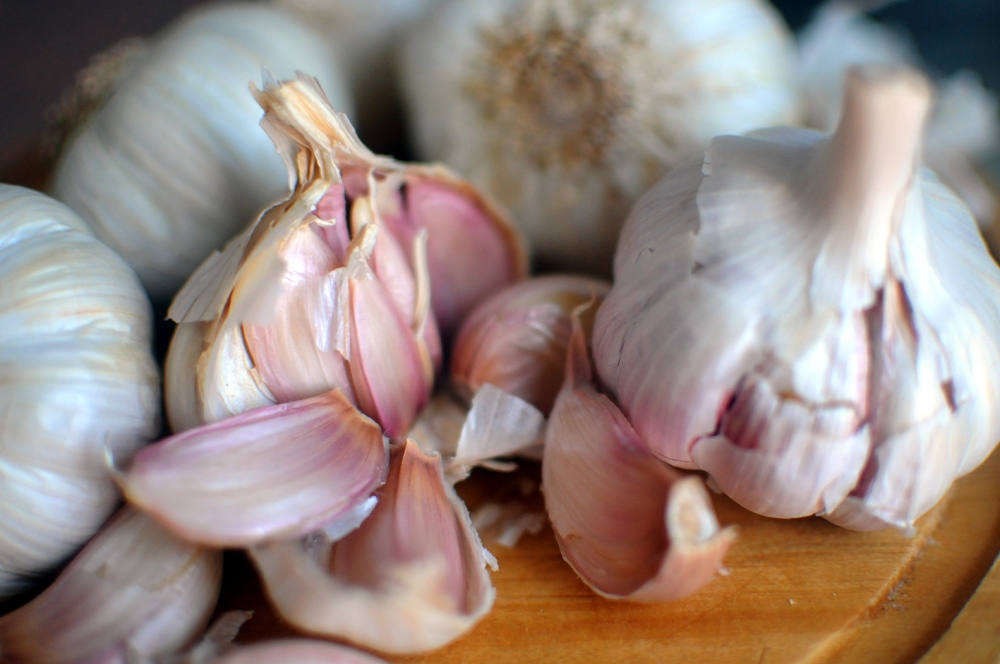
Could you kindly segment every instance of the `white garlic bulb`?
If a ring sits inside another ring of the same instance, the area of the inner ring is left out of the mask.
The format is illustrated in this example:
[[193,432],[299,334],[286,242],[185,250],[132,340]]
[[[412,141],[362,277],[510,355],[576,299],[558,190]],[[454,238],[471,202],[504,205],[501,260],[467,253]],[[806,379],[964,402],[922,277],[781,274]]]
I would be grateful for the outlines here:
[[777,11],[761,0],[502,0],[454,0],[440,5],[408,38],[401,53],[404,92],[421,157],[445,161],[507,206],[532,243],[537,256],[548,264],[571,269],[608,270],[616,237],[629,208],[639,195],[676,164],[702,151],[713,136],[798,121],[794,44]]
[[119,495],[106,466],[106,451],[123,460],[158,432],[159,375],[151,353],[151,307],[132,271],[118,256],[92,237],[83,221],[61,203],[21,187],[0,184],[0,354],[0,597],[11,596],[30,586],[34,578],[60,564],[93,535],[115,507]]
[[616,256],[614,286],[594,320],[594,357],[601,379],[613,391],[641,439],[655,454],[673,464],[708,471],[726,493],[748,508],[778,518],[818,514],[851,528],[908,527],[939,500],[955,478],[972,470],[992,451],[1000,435],[1000,270],[989,256],[967,207],[928,170],[918,168],[920,146],[930,103],[930,83],[915,71],[873,67],[849,70],[840,125],[831,137],[810,130],[783,128],[713,139],[704,159],[667,176],[638,203],[624,228]]
[[205,257],[241,229],[254,214],[288,190],[286,170],[269,139],[258,125],[262,113],[248,89],[251,82],[260,79],[262,66],[278,75],[291,76],[297,69],[312,71],[341,110],[352,108],[328,44],[306,24],[278,8],[251,4],[232,4],[194,10],[156,39],[103,106],[68,144],[57,165],[51,188],[53,195],[79,213],[101,239],[119,253],[134,268],[154,301],[167,301]]

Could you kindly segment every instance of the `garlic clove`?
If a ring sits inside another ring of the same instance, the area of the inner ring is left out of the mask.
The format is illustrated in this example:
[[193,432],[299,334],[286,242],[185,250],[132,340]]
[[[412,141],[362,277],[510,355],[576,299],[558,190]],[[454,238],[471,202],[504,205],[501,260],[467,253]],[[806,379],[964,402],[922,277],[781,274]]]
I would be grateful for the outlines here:
[[[598,306],[610,289],[610,284],[599,279],[570,276],[547,276],[533,278],[505,288],[476,308],[464,322],[456,339],[451,364],[451,379],[463,394],[475,394],[485,383],[489,383],[512,395],[530,403],[546,415],[551,409],[564,379],[566,354],[571,330],[570,316],[574,308],[593,299]],[[584,325],[589,335],[596,306],[584,313]]]
[[127,507],[119,512],[44,592],[28,604],[0,619],[0,638],[5,662],[72,663],[82,661],[126,661],[123,655],[146,660],[178,651],[205,626],[214,608],[221,584],[222,552],[203,549],[179,539],[136,510]]
[[587,585],[606,598],[650,602],[678,600],[700,589],[716,575],[736,532],[731,528],[720,530],[710,500],[700,479],[684,476],[652,457],[616,405],[594,389],[586,341],[581,324],[575,317],[567,362],[566,381],[549,418],[542,468],[546,508],[564,558]]
[[464,506],[443,477],[439,457],[425,455],[410,441],[392,449],[389,476],[379,495],[379,504],[360,528],[334,543],[319,532],[302,540],[262,544],[251,549],[250,554],[262,576],[269,596],[284,619],[307,632],[343,638],[362,646],[390,653],[416,653],[439,647],[461,636],[490,610],[495,594],[484,566],[488,559]]
[[256,410],[179,434],[142,450],[120,482],[128,499],[186,540],[222,547],[245,546],[269,539],[294,537],[323,528],[336,532],[350,530],[363,520],[374,506],[373,493],[386,476],[386,442],[377,424],[360,413],[339,391],[333,391],[310,399]]
[[214,660],[215,664],[385,664],[383,660],[362,652],[328,642],[304,639],[282,639],[235,648],[218,659]]
[[468,411],[445,394],[435,397],[428,408],[424,409],[407,435],[426,453],[438,453],[442,455],[446,477],[454,484],[467,478],[475,466],[486,466],[496,470],[511,470],[513,466],[498,463],[493,459],[516,455],[541,444],[544,438],[545,418],[539,410],[529,403],[487,383],[476,393]]

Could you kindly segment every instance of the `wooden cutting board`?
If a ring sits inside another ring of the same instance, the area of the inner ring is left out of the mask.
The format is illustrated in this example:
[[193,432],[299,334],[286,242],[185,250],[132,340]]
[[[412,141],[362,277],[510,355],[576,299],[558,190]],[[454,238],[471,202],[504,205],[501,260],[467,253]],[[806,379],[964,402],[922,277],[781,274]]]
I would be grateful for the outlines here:
[[[387,658],[391,661],[416,663],[565,662],[670,662],[697,663],[858,662],[942,664],[1000,662],[1000,567],[992,568],[1000,550],[1000,453],[994,453],[979,469],[958,481],[944,500],[919,522],[913,538],[894,531],[863,533],[842,530],[820,519],[772,520],[745,511],[723,496],[713,497],[721,524],[737,524],[740,536],[726,558],[727,572],[694,596],[673,604],[649,605],[613,602],[595,596],[562,560],[551,529],[525,536],[513,549],[486,540],[501,566],[492,576],[498,594],[494,610],[466,636],[446,648],[420,656]],[[226,553],[226,568],[219,612],[235,609],[254,610],[254,616],[243,628],[238,641],[246,643],[295,633],[270,610],[250,565],[240,552]],[[478,471],[457,489],[472,509],[488,500],[508,499],[520,477],[538,483],[538,466],[528,466],[513,476]],[[48,169],[30,152],[8,156],[0,166],[0,181],[39,187]],[[533,510],[542,510],[538,493],[528,500]]]

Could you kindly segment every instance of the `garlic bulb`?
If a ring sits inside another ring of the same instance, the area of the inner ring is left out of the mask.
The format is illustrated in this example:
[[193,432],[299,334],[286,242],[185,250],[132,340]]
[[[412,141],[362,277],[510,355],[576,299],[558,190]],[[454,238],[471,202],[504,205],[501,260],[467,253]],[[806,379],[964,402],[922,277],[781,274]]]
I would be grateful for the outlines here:
[[105,463],[106,450],[125,460],[159,431],[159,374],[151,353],[151,312],[149,303],[131,269],[107,247],[95,240],[83,222],[67,207],[45,196],[23,188],[0,184],[0,357],[3,378],[0,382],[0,501],[0,597],[11,596],[29,587],[36,578],[63,563],[96,532],[115,507],[119,496]]
[[175,431],[263,406],[306,398],[336,388],[394,438],[404,435],[428,397],[442,354],[436,320],[453,327],[478,300],[527,272],[518,238],[498,213],[468,185],[440,167],[407,165],[373,154],[359,142],[346,118],[334,112],[314,80],[303,76],[280,85],[271,81],[256,96],[267,113],[262,124],[274,140],[289,167],[296,191],[203,264],[177,296],[169,314],[179,325],[166,362],[166,395],[168,415]]
[[[872,64],[920,66],[920,58],[914,45],[905,33],[886,27],[871,19],[853,5],[834,1],[821,6],[799,37],[800,53],[800,76],[807,113],[807,125],[829,132],[836,127],[841,108],[844,73],[852,65]],[[997,96],[984,89],[977,75],[967,70],[961,70],[938,84],[938,97],[934,113],[927,128],[923,158],[936,174],[965,201],[983,227],[994,223],[998,206],[993,187],[978,171],[975,162],[991,155],[1000,143],[1000,120]]]
[[585,334],[578,316],[579,310],[574,314],[566,364],[566,379],[551,414],[547,429],[542,470],[546,506],[562,555],[587,585],[604,597],[644,602],[661,602],[680,599],[700,589],[715,576],[735,535],[733,528],[720,529],[709,498],[700,477],[685,476],[653,457],[616,406],[594,388]]
[[762,0],[625,0],[454,0],[442,4],[406,39],[400,60],[405,96],[421,157],[443,160],[505,204],[529,237],[536,255],[548,264],[591,271],[608,270],[619,229],[632,202],[667,171],[703,149],[713,136],[798,120],[794,45],[777,12]]
[[[451,365],[451,380],[464,395],[471,396],[488,383],[531,404],[547,415],[551,409],[564,379],[566,355],[571,331],[571,314],[576,307],[593,299],[599,304],[611,286],[602,280],[564,275],[550,275],[530,279],[504,289],[475,309],[465,321],[456,339]],[[596,305],[585,312],[584,326],[589,337]]]
[[215,661],[216,664],[386,664],[382,660],[362,652],[327,642],[303,639],[284,639],[235,648]]
[[968,209],[928,170],[916,167],[930,101],[930,83],[913,71],[871,67],[849,70],[840,125],[831,137],[810,130],[783,128],[712,140],[704,160],[669,174],[636,205],[624,229],[616,255],[615,284],[594,320],[594,355],[600,378],[612,389],[643,442],[659,457],[681,467],[706,469],[726,493],[748,508],[771,516],[795,517],[818,513],[852,528],[907,527],[937,502],[955,478],[972,470],[990,453],[1000,436],[1000,413],[994,407],[1000,387],[1000,270],[989,256]]
[[111,97],[69,143],[58,162],[51,185],[52,194],[80,214],[101,240],[113,248],[133,267],[154,301],[167,301],[205,257],[241,229],[253,214],[285,193],[287,184],[284,168],[269,139],[257,126],[261,113],[247,89],[250,82],[259,79],[262,65],[277,75],[291,76],[297,68],[314,72],[338,107],[349,111],[351,103],[327,44],[306,24],[279,9],[256,4],[230,4],[196,9],[151,42],[146,52],[122,80]]
[[268,594],[283,619],[308,632],[346,639],[359,645],[390,653],[416,653],[443,646],[470,630],[491,608],[495,595],[485,564],[496,561],[484,550],[465,507],[443,476],[439,457],[425,455],[411,440],[392,449],[389,474],[374,512],[358,528],[337,542],[320,532],[301,540],[262,544],[249,551],[261,575]]
[[222,552],[200,548],[178,539],[135,510],[124,507],[80,553],[48,589],[30,603],[0,618],[0,640],[5,663],[72,664],[79,662],[145,662],[177,652],[204,628],[215,606],[220,591],[222,572]]

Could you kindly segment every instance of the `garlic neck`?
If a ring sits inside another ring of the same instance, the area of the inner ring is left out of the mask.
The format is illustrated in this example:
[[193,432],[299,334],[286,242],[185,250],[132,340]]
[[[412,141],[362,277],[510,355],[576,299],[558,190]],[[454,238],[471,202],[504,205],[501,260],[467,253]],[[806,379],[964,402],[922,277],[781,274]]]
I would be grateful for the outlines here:
[[814,306],[828,305],[851,308],[868,307],[884,281],[889,240],[902,215],[906,196],[912,183],[931,100],[931,86],[923,76],[913,71],[874,66],[852,68],[846,75],[843,113],[839,126],[815,162],[814,181],[819,184],[818,213],[828,226],[829,232],[813,270],[811,292]]

